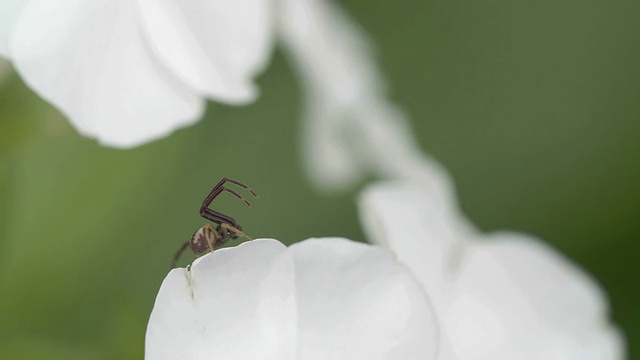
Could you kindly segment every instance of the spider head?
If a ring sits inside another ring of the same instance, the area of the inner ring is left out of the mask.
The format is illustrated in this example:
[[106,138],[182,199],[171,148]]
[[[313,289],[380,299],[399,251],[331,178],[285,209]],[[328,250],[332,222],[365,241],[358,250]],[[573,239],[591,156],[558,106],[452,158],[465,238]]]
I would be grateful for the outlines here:
[[198,229],[192,236],[189,245],[194,253],[198,256],[206,252],[210,252],[214,251],[217,245],[219,238],[219,236],[216,230],[210,224],[206,224]]

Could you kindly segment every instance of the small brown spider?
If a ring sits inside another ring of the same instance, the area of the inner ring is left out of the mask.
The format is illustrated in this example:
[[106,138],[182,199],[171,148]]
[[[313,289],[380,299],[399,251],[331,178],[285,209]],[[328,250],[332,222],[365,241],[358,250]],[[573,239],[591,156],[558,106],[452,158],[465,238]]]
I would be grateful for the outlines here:
[[236,180],[225,177],[212,189],[210,193],[204,200],[200,209],[200,215],[204,218],[217,224],[215,228],[209,224],[202,226],[192,235],[191,239],[184,243],[175,255],[172,264],[172,268],[175,268],[178,260],[185,249],[189,246],[196,255],[199,256],[206,252],[212,252],[221,246],[230,239],[235,239],[241,236],[251,240],[247,235],[243,233],[240,225],[233,218],[210,209],[209,208],[210,203],[220,194],[225,190],[241,200],[250,207],[252,207],[250,203],[246,199],[233,189],[224,186],[227,182],[235,184],[249,191],[256,199],[260,196],[244,184]]

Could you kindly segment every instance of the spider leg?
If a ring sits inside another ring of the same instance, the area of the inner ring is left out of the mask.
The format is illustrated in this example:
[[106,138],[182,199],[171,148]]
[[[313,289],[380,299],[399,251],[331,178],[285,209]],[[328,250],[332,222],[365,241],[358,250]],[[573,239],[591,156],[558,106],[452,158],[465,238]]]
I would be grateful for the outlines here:
[[228,216],[207,208],[203,208],[200,213],[202,217],[206,219],[219,225],[225,223],[230,225],[234,227],[238,227],[236,220]]
[[217,245],[220,240],[221,236],[217,230],[213,228],[210,224],[206,224],[205,226],[209,228],[214,237],[214,239],[213,244],[207,237],[207,244],[208,242],[210,252],[214,252],[217,246]]
[[220,223],[220,227],[225,230],[233,233],[237,235],[245,238],[249,240],[254,240],[251,238],[239,229],[236,227],[230,226],[230,225],[226,223],[222,223],[221,225]]
[[204,218],[218,224],[226,223],[236,228],[239,228],[237,222],[232,218],[228,216],[210,209],[209,208],[210,203],[223,191],[227,191],[241,200],[250,207],[252,206],[244,197],[234,190],[224,186],[226,182],[229,182],[240,186],[248,190],[251,194],[257,198],[259,197],[255,192],[239,181],[225,177],[216,184],[209,194],[204,200],[200,209],[200,215]]
[[184,243],[174,256],[171,267],[172,269],[176,267],[177,263],[177,262],[182,254],[186,249],[189,245],[189,241],[188,241]]
[[250,202],[237,192],[234,190],[230,188],[226,187],[222,187],[221,190],[222,191],[226,191],[230,193],[235,196],[241,200],[248,206],[251,208],[252,208],[252,206]]
[[237,185],[247,190],[256,198],[260,198],[260,196],[246,185],[243,183],[234,179],[229,178],[225,177],[226,178],[223,178],[221,182],[223,181],[225,182],[229,182]]
[[240,194],[234,190],[225,186],[221,186],[221,187],[214,188],[215,192],[212,191],[208,197],[204,200],[202,205],[201,208],[202,209],[208,208],[209,204],[221,193],[224,191],[226,191],[230,193],[236,197],[244,202],[247,206],[252,207],[251,203],[245,198]]
[[242,187],[250,192],[254,197],[259,198],[259,195],[252,190],[244,184],[234,179],[229,178],[225,177],[218,182],[211,191],[207,197],[203,201],[201,209],[208,208],[211,202],[223,191],[227,191],[231,193],[245,202],[249,206],[251,206],[250,203],[239,194],[235,191],[231,189],[224,186],[225,183],[228,182],[235,184]]

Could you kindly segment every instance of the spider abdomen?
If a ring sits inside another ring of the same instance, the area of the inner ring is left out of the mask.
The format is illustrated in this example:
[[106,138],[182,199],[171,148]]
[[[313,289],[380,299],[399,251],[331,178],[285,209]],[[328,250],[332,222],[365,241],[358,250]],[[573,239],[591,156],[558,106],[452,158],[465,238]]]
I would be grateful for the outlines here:
[[213,228],[210,224],[206,224],[198,229],[192,236],[189,244],[194,253],[198,256],[206,252],[210,252],[215,250],[219,237],[216,229]]

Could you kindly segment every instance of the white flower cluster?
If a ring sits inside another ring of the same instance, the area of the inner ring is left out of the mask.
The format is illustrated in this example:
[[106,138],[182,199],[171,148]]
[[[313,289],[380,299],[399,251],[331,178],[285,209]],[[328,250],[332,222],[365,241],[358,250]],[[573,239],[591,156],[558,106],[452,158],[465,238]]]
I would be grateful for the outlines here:
[[0,5],[0,55],[7,57],[30,87],[61,109],[80,132],[110,146],[133,147],[166,135],[199,119],[206,98],[242,105],[258,96],[252,79],[267,63],[275,33],[281,38],[301,77],[306,91],[305,162],[313,179],[324,188],[345,187],[369,173],[388,180],[368,186],[361,194],[359,204],[363,228],[375,245],[360,244],[343,239],[309,239],[287,248],[276,240],[260,239],[202,256],[188,269],[174,269],[165,277],[147,328],[146,359],[279,359],[568,360],[620,360],[626,357],[623,336],[609,320],[607,299],[597,284],[578,267],[535,238],[515,233],[482,234],[459,212],[452,182],[441,166],[420,151],[402,113],[386,100],[383,83],[362,33],[337,5],[328,0],[238,0],[234,1],[112,0],[4,0]]
[[363,227],[377,246],[330,238],[304,240],[287,249],[276,240],[255,240],[230,249],[222,249],[196,260],[190,269],[175,269],[166,277],[158,296],[147,330],[146,355],[148,360],[193,359],[316,359],[529,360],[622,360],[626,356],[622,335],[608,319],[608,306],[602,290],[586,273],[537,239],[515,233],[480,234],[471,227],[447,198],[425,182],[398,180],[369,186],[361,195],[360,206]]
[[[287,346],[257,353],[235,349],[233,353],[210,350],[210,358],[241,359],[355,359],[522,360],[623,360],[626,356],[623,336],[609,320],[608,305],[603,291],[586,273],[537,239],[517,233],[482,234],[459,212],[452,182],[442,167],[420,151],[401,112],[387,101],[383,85],[363,35],[333,3],[315,0],[298,0],[283,9],[279,23],[284,42],[303,80],[307,95],[306,131],[304,145],[305,163],[313,179],[323,188],[343,188],[368,173],[392,180],[368,186],[362,193],[359,204],[363,227],[373,243],[394,253],[399,262],[391,266],[383,256],[365,265],[370,270],[354,277],[366,259],[340,249],[348,243],[331,239],[307,240],[293,246],[311,249],[321,244],[336,248],[329,252],[312,250],[293,272],[299,288],[279,292],[273,297],[294,296],[296,305],[290,307],[295,334],[282,333]],[[148,354],[160,342],[173,344],[172,348],[202,348],[213,342],[205,338],[195,346],[191,341],[169,335],[174,322],[158,326],[155,320],[159,312],[184,314],[177,306],[165,307],[157,304],[151,318],[147,340]],[[423,304],[433,309],[436,318],[405,312],[414,308],[422,294],[403,289],[416,286],[426,292],[429,301]],[[251,320],[245,324],[245,330],[260,328],[265,320],[251,311]],[[236,280],[225,290],[232,293],[252,293],[242,285],[245,280]],[[222,329],[215,343],[234,342],[238,337],[235,332],[228,334]],[[405,281],[395,283],[378,272],[379,266],[388,266],[386,272],[390,277],[402,277]],[[261,333],[251,341],[258,343],[275,335]],[[189,324],[204,326],[196,311]],[[413,273],[415,283],[404,277],[405,265]],[[380,252],[378,247],[360,245],[362,251]],[[201,297],[212,298],[225,291],[218,289]],[[204,322],[222,326],[215,317]],[[162,287],[158,301],[169,295]],[[189,301],[189,306],[198,306],[197,297]],[[239,312],[233,316],[244,320],[248,316]],[[428,320],[424,324],[412,321],[417,317]],[[312,314],[294,309],[315,309]],[[151,360],[178,358],[157,356]],[[171,273],[164,284],[176,275]]]

